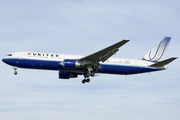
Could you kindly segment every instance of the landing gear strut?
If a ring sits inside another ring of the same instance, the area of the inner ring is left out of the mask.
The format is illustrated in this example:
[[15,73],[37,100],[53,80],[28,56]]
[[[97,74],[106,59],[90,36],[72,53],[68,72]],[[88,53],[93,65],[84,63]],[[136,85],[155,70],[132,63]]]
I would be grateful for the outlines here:
[[85,82],[89,83],[90,81],[89,77],[92,76],[90,77],[94,77],[94,73],[92,72],[86,72],[84,75],[84,79],[82,81],[83,84],[87,83]]
[[17,75],[18,72],[16,71],[17,69],[17,67],[13,67],[14,71],[14,75]]
[[90,81],[89,77],[91,76],[92,77],[96,76],[95,75],[94,71],[93,73],[93,68],[97,71],[99,69],[100,65],[99,63],[96,63],[92,69],[92,66],[90,65],[88,65],[85,72],[84,73],[84,80],[83,78],[82,82],[84,85],[87,81],[88,84]]

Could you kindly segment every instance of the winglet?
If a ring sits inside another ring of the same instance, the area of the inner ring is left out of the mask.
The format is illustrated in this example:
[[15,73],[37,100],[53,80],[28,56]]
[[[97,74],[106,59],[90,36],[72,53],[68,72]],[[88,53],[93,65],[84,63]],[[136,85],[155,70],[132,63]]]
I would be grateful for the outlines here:
[[177,57],[173,57],[168,59],[167,59],[156,63],[149,66],[150,67],[160,67],[164,66],[168,64],[176,59],[177,59]]

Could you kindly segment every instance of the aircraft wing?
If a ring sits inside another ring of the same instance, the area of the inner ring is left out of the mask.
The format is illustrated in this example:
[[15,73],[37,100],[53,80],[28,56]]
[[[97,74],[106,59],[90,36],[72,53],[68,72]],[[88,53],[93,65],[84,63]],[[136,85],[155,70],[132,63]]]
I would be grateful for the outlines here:
[[80,59],[80,61],[86,61],[101,62],[101,61],[104,62],[105,61],[113,55],[119,50],[119,46],[120,47],[129,41],[130,40],[123,40],[119,42],[104,49],[90,55]]

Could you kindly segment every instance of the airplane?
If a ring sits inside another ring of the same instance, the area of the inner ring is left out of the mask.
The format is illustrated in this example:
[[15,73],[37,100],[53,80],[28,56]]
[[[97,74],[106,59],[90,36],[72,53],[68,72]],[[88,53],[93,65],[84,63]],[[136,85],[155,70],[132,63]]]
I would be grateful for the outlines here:
[[37,69],[48,70],[55,70],[59,72],[59,79],[64,79],[75,78],[79,76],[77,75],[84,75],[84,79],[82,81],[83,84],[87,82],[87,83],[91,81],[89,77],[93,77],[97,74],[111,74],[126,75],[137,74],[156,71],[165,70],[167,69],[167,64],[168,64],[177,58],[178,57],[174,57],[164,60],[163,61],[163,57],[166,51],[168,45],[171,39],[171,37],[164,37],[161,41],[154,46],[147,54],[145,54],[142,58],[133,60],[131,59],[109,58],[118,52],[120,47],[127,43],[128,41],[130,41],[125,39],[119,42],[99,51],[94,53],[87,56],[68,55],[62,54],[43,53],[37,52],[17,52],[9,54],[4,58],[1,60],[5,63],[11,66],[13,66],[15,76],[16,74],[17,76],[17,68]]

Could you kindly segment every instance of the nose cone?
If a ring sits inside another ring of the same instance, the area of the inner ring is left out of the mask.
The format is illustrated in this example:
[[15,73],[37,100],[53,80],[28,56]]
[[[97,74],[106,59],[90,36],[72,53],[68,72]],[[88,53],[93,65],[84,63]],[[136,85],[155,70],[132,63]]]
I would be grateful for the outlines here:
[[4,58],[1,60],[5,63],[6,63],[6,59]]
[[7,64],[12,66],[16,66],[18,63],[18,59],[7,58],[3,58],[2,61]]
[[3,58],[2,61],[7,64],[10,64],[11,62],[11,60],[7,58]]

